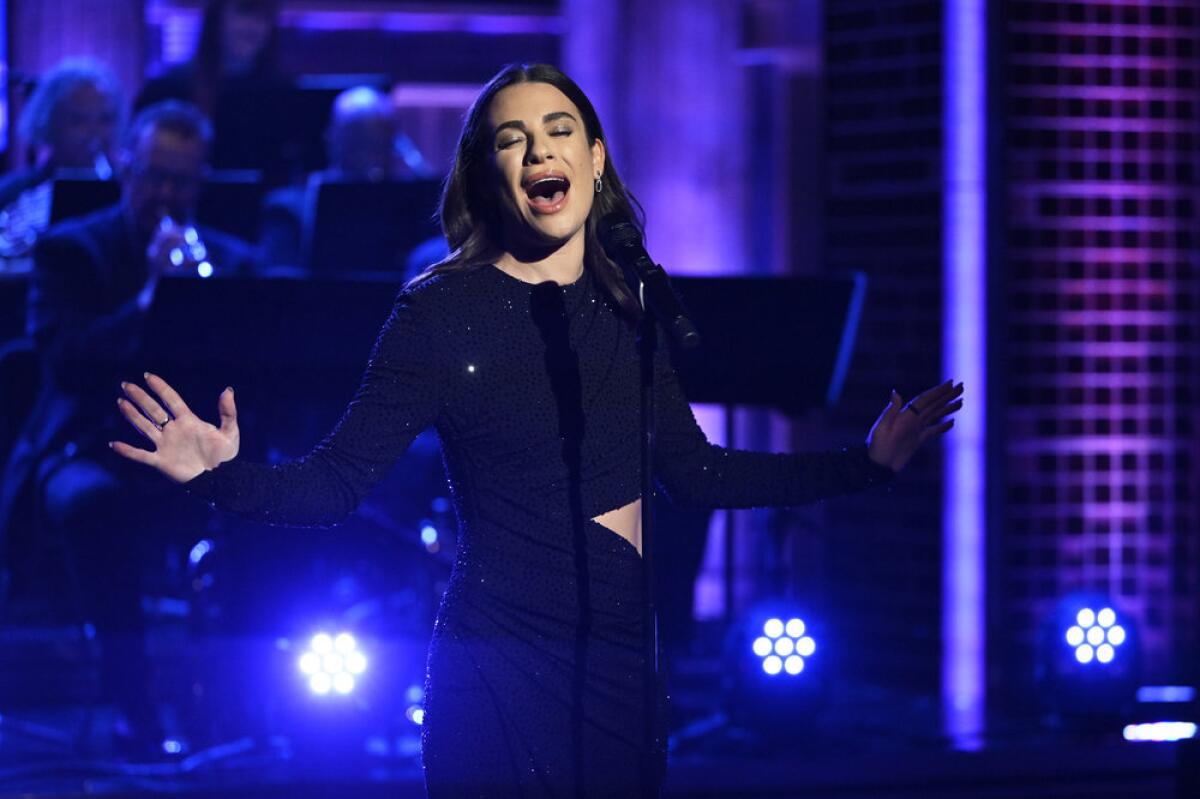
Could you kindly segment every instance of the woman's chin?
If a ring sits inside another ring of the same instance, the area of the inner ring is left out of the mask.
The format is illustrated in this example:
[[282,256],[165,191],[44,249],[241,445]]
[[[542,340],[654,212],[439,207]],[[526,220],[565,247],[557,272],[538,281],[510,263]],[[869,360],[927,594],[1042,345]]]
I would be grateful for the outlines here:
[[536,217],[527,221],[528,240],[530,244],[542,247],[555,248],[563,246],[572,240],[583,228],[584,220],[573,220],[562,217]]

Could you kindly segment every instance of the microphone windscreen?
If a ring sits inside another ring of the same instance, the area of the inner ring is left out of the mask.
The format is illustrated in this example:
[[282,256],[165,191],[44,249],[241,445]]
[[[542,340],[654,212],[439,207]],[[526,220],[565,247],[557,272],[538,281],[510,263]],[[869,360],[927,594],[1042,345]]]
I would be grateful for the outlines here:
[[615,212],[602,217],[598,224],[597,233],[603,248],[610,259],[621,262],[620,253],[628,253],[629,248],[640,246],[641,242],[640,234],[627,215]]

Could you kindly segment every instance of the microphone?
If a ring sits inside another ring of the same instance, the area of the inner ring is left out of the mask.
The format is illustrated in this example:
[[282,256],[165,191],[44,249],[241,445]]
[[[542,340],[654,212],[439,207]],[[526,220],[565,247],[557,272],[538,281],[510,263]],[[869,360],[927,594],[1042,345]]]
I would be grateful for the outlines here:
[[636,287],[640,284],[643,307],[651,312],[680,348],[687,350],[695,349],[700,343],[699,333],[684,311],[670,284],[669,279],[662,267],[651,260],[645,248],[640,234],[629,218],[620,212],[614,212],[602,217],[598,224],[598,235],[606,255],[623,269],[627,283],[637,294]]

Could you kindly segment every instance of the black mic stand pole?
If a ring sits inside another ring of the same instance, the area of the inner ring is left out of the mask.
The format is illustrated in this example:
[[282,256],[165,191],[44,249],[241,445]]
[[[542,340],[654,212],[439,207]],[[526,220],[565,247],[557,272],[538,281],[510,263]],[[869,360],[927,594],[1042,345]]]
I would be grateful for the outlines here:
[[657,741],[658,719],[659,643],[654,572],[654,487],[653,468],[655,437],[654,359],[657,342],[656,319],[645,302],[642,282],[636,284],[643,311],[638,324],[637,337],[640,367],[641,409],[641,533],[644,601],[643,612],[644,647],[643,660],[644,739],[645,743],[642,782],[647,799],[655,799],[659,793],[655,771],[657,746],[666,746],[666,741]]
[[[654,485],[655,419],[654,362],[658,343],[657,326],[659,321],[650,305],[646,303],[645,284],[635,269],[625,269],[626,279],[630,287],[637,287],[637,295],[643,311],[637,329],[641,384],[641,533],[644,603],[643,627],[645,631],[643,661],[645,738],[646,750],[642,781],[647,799],[657,799],[659,792],[654,753],[658,745],[666,748],[666,740],[657,741],[659,708],[657,699],[660,675],[659,648],[654,571]],[[682,347],[692,348],[698,345],[699,337],[689,320],[681,316],[672,321],[671,329]],[[665,272],[657,264],[650,280],[659,279],[670,291]]]

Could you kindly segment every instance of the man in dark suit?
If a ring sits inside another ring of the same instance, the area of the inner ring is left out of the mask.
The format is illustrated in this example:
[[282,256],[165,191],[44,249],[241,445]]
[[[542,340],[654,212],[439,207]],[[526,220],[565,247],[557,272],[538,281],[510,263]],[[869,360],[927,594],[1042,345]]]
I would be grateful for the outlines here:
[[144,328],[161,277],[243,274],[253,269],[249,247],[226,236],[191,224],[203,179],[211,132],[205,117],[192,106],[170,101],[144,110],[131,126],[118,162],[123,191],[119,205],[57,226],[37,242],[28,301],[28,327],[41,359],[42,385],[38,401],[15,446],[0,491],[0,528],[25,489],[40,510],[44,535],[56,535],[67,542],[78,603],[101,639],[103,681],[119,712],[118,735],[140,748],[158,744],[156,716],[145,694],[146,674],[142,637],[141,578],[142,554],[163,543],[151,520],[166,507],[170,512],[161,518],[177,518],[184,507],[163,481],[152,481],[127,466],[105,447],[122,422],[112,402],[120,381],[141,374]]

